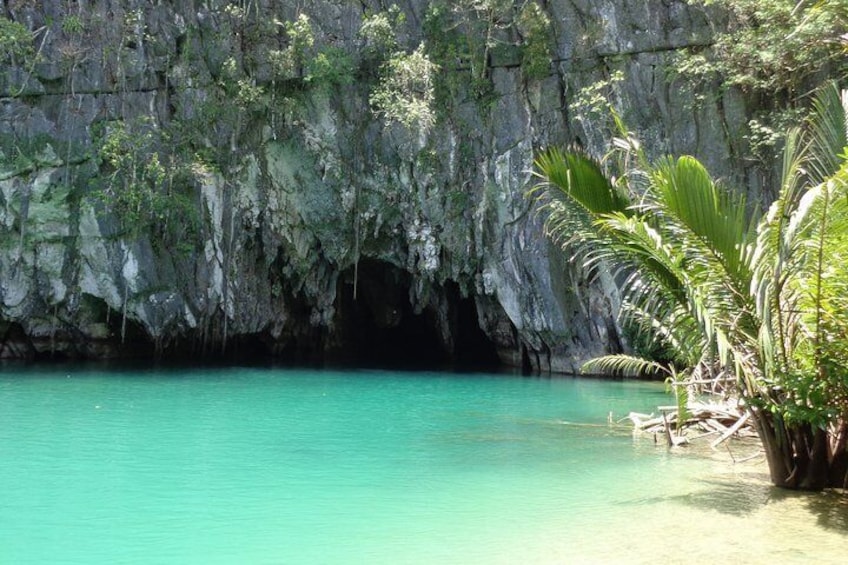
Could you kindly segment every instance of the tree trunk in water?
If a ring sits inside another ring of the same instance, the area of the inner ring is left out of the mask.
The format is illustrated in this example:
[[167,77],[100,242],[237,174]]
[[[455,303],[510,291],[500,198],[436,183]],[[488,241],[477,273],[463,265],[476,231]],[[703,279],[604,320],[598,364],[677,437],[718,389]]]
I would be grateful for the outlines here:
[[832,456],[830,464],[830,472],[829,483],[831,487],[838,488],[848,489],[848,418],[843,416],[839,424],[831,434],[833,440],[832,449]]
[[844,439],[847,426],[841,422],[835,435],[808,423],[786,423],[781,416],[767,411],[755,410],[753,414],[755,418],[757,429],[765,451],[772,483],[778,487],[801,490],[821,490],[828,487],[843,487],[847,479],[848,459]]

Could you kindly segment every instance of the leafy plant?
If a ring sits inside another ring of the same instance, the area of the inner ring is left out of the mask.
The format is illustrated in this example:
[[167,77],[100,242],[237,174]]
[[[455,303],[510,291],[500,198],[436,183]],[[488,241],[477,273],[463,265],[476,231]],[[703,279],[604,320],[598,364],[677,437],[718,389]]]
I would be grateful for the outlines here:
[[94,196],[121,222],[122,231],[134,237],[144,234],[152,235],[165,245],[180,242],[196,228],[196,213],[194,203],[187,192],[191,188],[192,168],[193,164],[182,159],[178,152],[162,152],[165,140],[162,133],[148,119],[132,123],[121,121],[111,122],[105,126],[98,144],[97,156],[103,173],[103,181]]
[[81,35],[85,30],[85,25],[81,17],[75,14],[69,14],[63,18],[61,25],[62,31],[69,35]]
[[297,78],[303,76],[304,67],[309,51],[314,47],[315,39],[310,19],[306,14],[300,14],[296,20],[284,22],[283,26],[289,41],[285,49],[272,52],[270,57],[276,73],[282,78]]
[[444,2],[432,2],[426,12],[423,24],[423,28],[428,56],[443,71],[434,85],[434,95],[439,111],[444,112],[456,104],[468,82],[464,62],[468,56],[467,38],[457,30],[453,22],[451,8]]
[[399,49],[397,36],[400,28],[406,21],[405,15],[394,3],[388,10],[366,15],[361,24],[358,35],[364,41],[363,52],[367,58],[383,61],[387,55],[393,53]]
[[389,122],[397,122],[408,128],[417,127],[427,131],[436,120],[433,108],[434,92],[434,79],[438,67],[430,61],[421,44],[413,53],[398,52],[386,61],[381,69],[381,77],[378,85],[371,95],[369,100],[375,113]]
[[457,2],[438,1],[431,4],[425,17],[424,29],[427,40],[427,50],[439,66],[449,72],[459,73],[461,77],[448,86],[446,102],[461,89],[470,93],[474,99],[485,105],[493,100],[493,87],[490,77],[489,59],[491,51],[498,43],[498,32],[513,25],[513,2],[509,0],[461,0]]
[[352,59],[343,49],[331,46],[322,48],[307,62],[304,81],[312,87],[329,88],[350,84],[353,80],[354,66]]
[[848,30],[848,6],[840,0],[690,0],[690,4],[716,8],[727,21],[726,30],[716,34],[713,46],[707,51],[694,51],[680,61],[681,71],[688,75],[709,78],[720,78],[724,84],[740,87],[744,90],[772,95],[777,92],[784,92],[792,96],[803,94],[806,81],[833,65],[839,74],[848,71],[844,58],[846,47],[844,35]]
[[595,121],[609,119],[611,107],[609,102],[612,97],[612,91],[616,86],[624,81],[624,73],[618,70],[610,73],[609,77],[594,82],[578,91],[577,95],[569,105],[569,110],[581,117]]
[[[168,138],[151,120],[140,120],[131,123],[116,121],[104,125],[97,141],[97,155],[102,175],[100,182],[92,195],[119,223],[121,235],[131,240],[147,236],[153,244],[172,252],[182,253],[190,250],[199,222],[196,205],[190,194],[193,187],[191,182],[192,164],[180,158],[180,153],[164,153],[162,149]],[[121,341],[125,340],[131,287],[127,281],[123,290]],[[130,260],[129,246],[122,245],[124,266]]]
[[[843,485],[848,478],[848,453],[844,439],[848,430],[848,313],[848,138],[848,94],[831,85],[816,97],[814,117],[803,130],[788,133],[780,195],[763,218],[749,217],[744,200],[716,184],[698,161],[688,156],[649,163],[637,142],[628,136],[615,142],[626,154],[619,164],[617,177],[592,158],[578,151],[547,150],[538,157],[535,170],[542,180],[535,192],[544,198],[549,233],[579,253],[583,263],[594,270],[613,263],[626,268],[623,313],[675,354],[667,370],[690,378],[719,371],[735,376],[741,397],[753,413],[766,451],[773,482],[780,487],[811,489]],[[613,356],[589,364],[630,375],[643,370],[651,360]]]
[[673,74],[696,84],[721,84],[722,88],[735,87],[750,96],[764,112],[749,123],[752,152],[759,158],[770,158],[781,144],[789,123],[797,123],[798,114],[806,110],[806,95],[826,77],[835,77],[840,80],[848,76],[848,7],[843,0],[688,0],[690,4],[703,8],[717,31],[710,46],[690,48],[679,55],[674,63]]
[[268,58],[272,67],[274,80],[284,80],[301,79],[312,87],[330,87],[351,83],[354,69],[351,57],[342,49],[331,46],[316,47],[315,34],[308,16],[302,13],[296,20],[283,23],[289,43],[284,49],[269,51]]
[[2,60],[13,66],[26,66],[35,55],[35,50],[33,44],[33,37],[29,30],[21,24],[4,17],[0,17],[0,54],[2,54]]
[[550,74],[553,55],[551,47],[553,40],[553,34],[550,19],[535,0],[524,3],[519,13],[516,25],[523,39],[521,54],[522,54],[522,71],[529,80],[544,78]]

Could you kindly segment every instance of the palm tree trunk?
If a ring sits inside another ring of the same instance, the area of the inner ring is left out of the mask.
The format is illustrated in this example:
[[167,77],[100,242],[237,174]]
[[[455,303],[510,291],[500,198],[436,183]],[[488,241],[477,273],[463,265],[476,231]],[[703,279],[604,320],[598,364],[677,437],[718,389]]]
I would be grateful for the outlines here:
[[829,461],[830,459],[830,468],[829,485],[835,488],[848,488],[848,419],[843,415],[838,424],[834,428],[829,435],[833,441],[831,447]]
[[828,431],[805,422],[799,423],[788,423],[779,415],[767,411],[755,410],[754,415],[758,432],[764,448],[769,468],[772,483],[778,487],[797,490],[821,490],[828,487],[841,486],[844,481],[844,474],[840,476],[833,464],[842,462],[844,456],[835,458],[830,456]]

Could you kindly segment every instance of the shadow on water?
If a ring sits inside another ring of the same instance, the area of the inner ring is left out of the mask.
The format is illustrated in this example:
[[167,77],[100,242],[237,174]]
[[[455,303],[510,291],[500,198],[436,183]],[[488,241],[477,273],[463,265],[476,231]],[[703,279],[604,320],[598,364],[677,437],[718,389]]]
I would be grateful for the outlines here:
[[739,516],[745,516],[774,501],[779,489],[770,485],[752,484],[748,482],[731,483],[715,480],[704,480],[699,482],[707,486],[704,490],[676,497],[678,502],[697,508],[705,510],[713,510],[721,513]]
[[829,490],[820,492],[803,492],[781,489],[774,487],[768,487],[772,490],[769,502],[773,503],[796,500],[802,502],[807,511],[815,517],[818,526],[828,530],[843,534],[848,534],[848,491]]
[[703,479],[698,482],[705,487],[697,491],[678,495],[644,498],[623,503],[627,505],[646,505],[673,502],[705,511],[713,511],[737,517],[746,517],[752,515],[765,506],[772,504],[799,502],[816,520],[819,527],[842,534],[848,534],[848,492],[831,491],[817,492],[801,492],[778,488],[766,483],[760,483],[758,479],[743,478],[737,482]]
[[827,491],[822,493],[813,493],[808,495],[809,499],[807,503],[808,508],[811,513],[816,516],[818,525],[829,530],[848,535],[848,492]]
[[649,505],[669,502],[681,504],[703,510],[713,511],[736,516],[745,516],[752,513],[772,500],[773,494],[777,489],[768,485],[756,485],[748,483],[732,483],[709,480],[703,480],[698,483],[709,485],[708,488],[683,494],[642,498],[635,500],[624,502],[623,505]]

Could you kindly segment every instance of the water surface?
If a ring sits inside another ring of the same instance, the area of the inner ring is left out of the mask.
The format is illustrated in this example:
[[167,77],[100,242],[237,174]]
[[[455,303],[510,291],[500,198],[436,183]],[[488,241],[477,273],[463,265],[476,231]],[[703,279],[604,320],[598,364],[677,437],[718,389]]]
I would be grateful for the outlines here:
[[[762,462],[728,465],[729,455],[692,450],[674,455],[648,437],[634,438],[627,427],[608,426],[608,418],[669,403],[661,386],[651,383],[436,373],[298,371],[266,368],[108,370],[76,366],[19,368],[3,366],[0,386],[0,563],[522,563],[682,561],[688,554],[698,562],[725,560],[760,562],[844,562],[848,509],[836,495],[791,495],[768,487]],[[733,446],[737,459],[755,452],[756,446]]]

